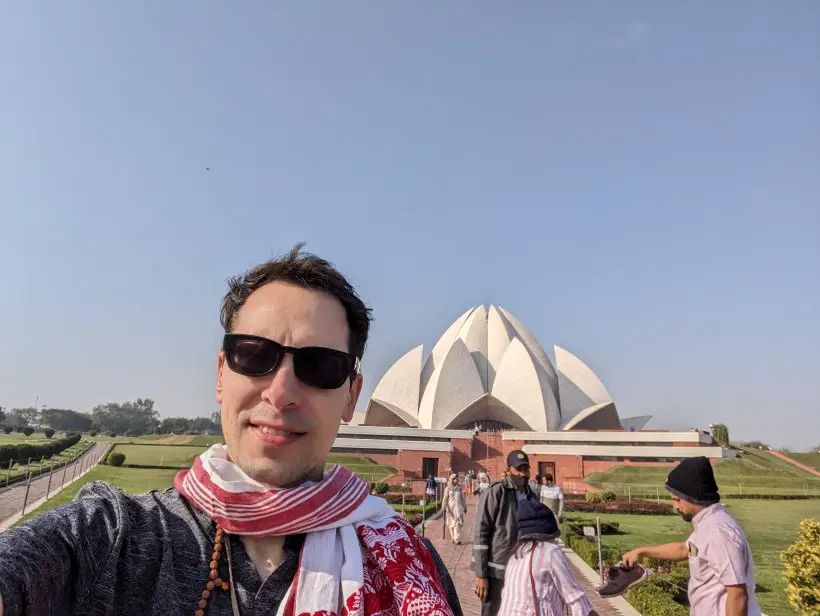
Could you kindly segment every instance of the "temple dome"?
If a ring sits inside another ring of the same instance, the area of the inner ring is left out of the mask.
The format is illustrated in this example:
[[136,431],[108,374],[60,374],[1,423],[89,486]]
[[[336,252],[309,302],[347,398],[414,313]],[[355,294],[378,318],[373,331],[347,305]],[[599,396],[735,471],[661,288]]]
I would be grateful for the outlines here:
[[363,425],[382,426],[405,426],[430,429],[448,429],[486,421],[496,421],[520,430],[551,431],[562,429],[622,429],[615,406],[602,382],[579,358],[560,347],[554,346],[557,370],[531,332],[513,315],[502,308],[491,305],[487,310],[482,306],[471,308],[450,325],[436,343],[425,362],[422,345],[409,351],[391,366],[376,386],[365,413]]

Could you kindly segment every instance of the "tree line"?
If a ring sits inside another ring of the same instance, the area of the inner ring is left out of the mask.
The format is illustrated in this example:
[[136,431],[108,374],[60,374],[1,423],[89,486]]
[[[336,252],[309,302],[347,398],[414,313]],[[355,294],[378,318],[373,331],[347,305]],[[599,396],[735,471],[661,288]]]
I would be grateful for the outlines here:
[[168,417],[161,420],[152,399],[141,399],[117,403],[113,402],[97,405],[88,414],[71,409],[51,408],[45,407],[39,410],[33,407],[6,409],[0,408],[0,426],[5,431],[29,432],[33,430],[51,429],[55,431],[70,432],[104,433],[131,436],[136,436],[155,433],[160,434],[221,434],[221,424],[218,410],[207,417],[186,418],[182,417]]

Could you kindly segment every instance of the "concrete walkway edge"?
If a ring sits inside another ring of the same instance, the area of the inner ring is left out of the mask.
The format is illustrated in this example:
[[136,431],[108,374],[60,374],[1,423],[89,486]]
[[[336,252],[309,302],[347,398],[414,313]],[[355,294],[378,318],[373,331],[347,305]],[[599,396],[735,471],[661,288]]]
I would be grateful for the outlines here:
[[[26,505],[28,512],[34,511],[47,501],[53,498],[67,487],[81,478],[98,465],[100,461],[104,460],[113,445],[109,445],[105,450],[96,463],[90,466],[79,475],[64,484],[61,489],[54,492],[47,497],[43,497]],[[0,522],[0,533],[7,530],[24,517],[22,512],[13,515]],[[82,455],[88,455],[89,451]]]

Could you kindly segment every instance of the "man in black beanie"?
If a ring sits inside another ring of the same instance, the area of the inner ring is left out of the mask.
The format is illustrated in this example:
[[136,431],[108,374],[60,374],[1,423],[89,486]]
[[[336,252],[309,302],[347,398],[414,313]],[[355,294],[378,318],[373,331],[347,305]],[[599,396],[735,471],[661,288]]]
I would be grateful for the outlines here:
[[686,458],[669,473],[665,486],[672,495],[675,509],[686,521],[694,523],[694,531],[685,542],[636,548],[622,556],[624,566],[631,567],[644,557],[682,561],[688,559],[690,575],[688,591],[691,616],[760,616],[761,612],[755,596],[754,563],[746,535],[735,518],[722,506],[711,463],[706,457]]

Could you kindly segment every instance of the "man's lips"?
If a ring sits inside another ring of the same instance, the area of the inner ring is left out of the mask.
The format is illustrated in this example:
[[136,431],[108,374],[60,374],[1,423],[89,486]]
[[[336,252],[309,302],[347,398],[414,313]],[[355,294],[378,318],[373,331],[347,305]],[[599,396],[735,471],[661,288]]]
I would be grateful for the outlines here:
[[252,432],[266,445],[277,447],[285,446],[295,442],[307,434],[305,432],[296,430],[282,425],[272,424],[265,422],[252,422],[250,425]]

